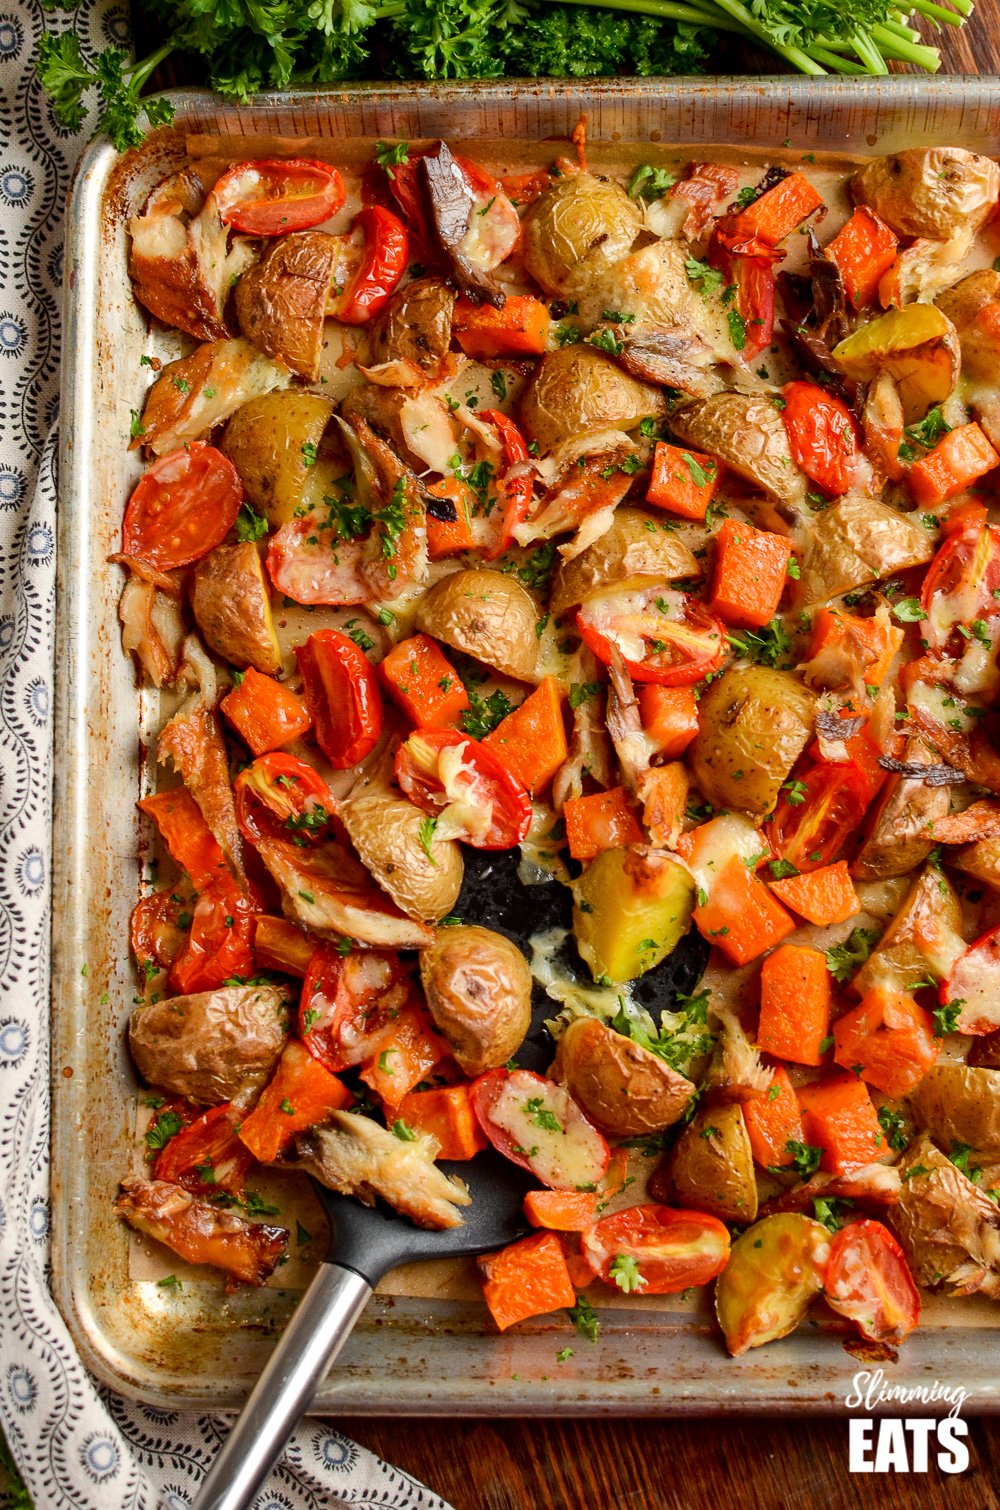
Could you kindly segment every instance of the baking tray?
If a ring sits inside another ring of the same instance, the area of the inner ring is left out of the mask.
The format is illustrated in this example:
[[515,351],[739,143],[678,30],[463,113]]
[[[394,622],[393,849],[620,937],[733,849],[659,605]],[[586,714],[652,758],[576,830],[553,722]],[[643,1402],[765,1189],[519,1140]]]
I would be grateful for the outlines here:
[[[177,118],[122,160],[103,139],[90,146],[75,181],[69,220],[58,533],[53,992],[53,1255],[55,1296],[87,1365],[116,1389],[160,1407],[236,1405],[256,1375],[299,1292],[289,1267],[286,1286],[223,1296],[217,1276],[167,1292],[130,1263],[130,1234],[112,1215],[112,1200],[134,1145],[135,1088],[122,1033],[134,992],[126,930],[143,872],[136,809],[144,755],[140,732],[156,709],[120,648],[116,609],[122,581],[105,559],[117,546],[122,506],[140,465],[122,444],[137,397],[147,322],[128,291],[125,226],[151,186],[191,155],[254,156],[264,148],[334,156],[362,139],[438,137],[502,144],[501,159],[551,156],[539,138],[565,137],[586,114],[590,157],[648,159],[734,144],[754,157],[772,151],[864,156],[908,146],[948,142],[995,154],[1000,150],[1000,83],[997,79],[741,80],[636,80],[356,86],[265,95],[240,108],[199,90],[172,93]],[[668,1309],[612,1304],[603,1308],[599,1343],[576,1338],[565,1320],[544,1319],[502,1336],[489,1329],[481,1304],[377,1295],[315,1401],[319,1411],[453,1415],[624,1414],[842,1411],[860,1362],[845,1351],[842,1326],[820,1322],[736,1361],[726,1358],[703,1299]],[[1000,1310],[980,1301],[934,1306],[895,1364],[883,1364],[887,1385],[962,1387],[977,1412],[1000,1409],[995,1330]],[[559,1364],[555,1353],[569,1344],[574,1354]]]

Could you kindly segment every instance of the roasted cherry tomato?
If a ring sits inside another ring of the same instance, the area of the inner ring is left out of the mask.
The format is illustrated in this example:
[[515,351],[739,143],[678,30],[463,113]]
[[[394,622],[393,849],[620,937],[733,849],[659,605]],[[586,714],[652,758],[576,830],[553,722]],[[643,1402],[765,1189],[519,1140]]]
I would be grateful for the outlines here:
[[670,1294],[707,1284],[723,1270],[730,1254],[729,1232],[721,1221],[703,1212],[676,1209],[656,1204],[643,1204],[627,1208],[602,1219],[582,1235],[581,1245],[582,1255],[596,1276],[627,1291],[645,1294]]
[[733,344],[744,361],[750,361],[769,345],[773,336],[776,281],[772,253],[768,247],[760,247],[760,255],[736,255],[719,248],[712,251],[708,259],[722,271],[726,287],[735,289],[726,307]]
[[133,910],[130,922],[131,944],[136,961],[142,967],[151,962],[165,968],[171,964],[185,943],[194,901],[186,901],[171,888],[143,897]]
[[863,1337],[872,1342],[899,1345],[918,1326],[921,1308],[919,1293],[898,1242],[881,1222],[865,1219],[845,1225],[833,1238],[824,1283],[824,1296],[831,1308],[853,1321]]
[[241,1116],[229,1102],[209,1109],[169,1139],[156,1160],[154,1178],[178,1185],[207,1197],[219,1190],[238,1196],[242,1194],[246,1174],[254,1157],[241,1142],[236,1131]]
[[512,420],[499,410],[482,410],[480,417],[497,429],[503,448],[503,464],[499,484],[502,506],[496,538],[484,548],[486,559],[495,559],[514,543],[514,529],[527,518],[533,498],[533,474],[525,465],[530,460],[526,442],[520,430]]
[[385,208],[374,206],[361,210],[353,222],[352,231],[359,229],[364,233],[364,245],[359,266],[342,293],[331,304],[330,313],[343,324],[364,325],[384,308],[406,269],[409,257],[409,238],[404,224],[393,212]]
[[348,636],[333,630],[322,630],[309,636],[305,643],[295,649],[296,660],[303,679],[303,694],[313,723],[317,741],[334,769],[347,769],[355,765],[374,748],[381,734],[383,717],[381,696],[373,667],[363,652]]
[[[1000,529],[988,525],[986,509],[974,504],[945,523],[946,537],[928,568],[921,594],[921,606],[927,617],[920,630],[931,652],[944,653],[951,647],[959,655],[967,648],[973,623],[978,620],[988,620],[1000,611],[1000,603],[994,596],[994,589],[1000,589]],[[958,639],[960,628],[966,632]]]
[[189,565],[219,545],[234,524],[243,498],[243,485],[234,465],[216,448],[194,440],[188,445],[158,459],[143,475],[130,498],[123,520],[122,552],[165,572]]
[[334,815],[334,802],[326,784],[312,766],[292,755],[276,752],[258,758],[239,773],[234,784],[238,824],[243,835],[251,845],[263,838],[293,839],[304,847],[320,843],[329,838]]
[[276,236],[309,229],[330,218],[344,204],[345,192],[340,173],[329,164],[301,159],[280,159],[236,163],[216,183],[214,191],[222,221],[236,230],[252,236]]
[[829,495],[838,496],[848,491],[854,482],[860,452],[857,434],[850,412],[842,401],[815,384],[796,380],[785,385],[783,392],[785,403],[783,417],[793,459],[803,472]]
[[524,839],[531,822],[532,811],[529,793],[520,781],[507,770],[487,746],[454,729],[418,729],[400,746],[395,759],[395,777],[407,797],[426,812],[441,816],[439,835],[446,826],[448,836],[480,849],[509,849]]
[[868,784],[862,772],[853,764],[831,763],[816,763],[799,777],[786,782],[770,824],[770,840],[776,855],[794,865],[800,871],[810,871],[834,861],[852,835],[858,831],[869,800]]
[[168,983],[172,992],[184,995],[215,989],[234,977],[249,978],[254,972],[253,934],[255,917],[262,908],[228,875],[220,875],[209,887],[202,891],[194,907],[189,935],[185,944],[172,963]]
[[638,581],[590,596],[577,614],[578,629],[587,646],[605,665],[610,664],[612,647],[617,648],[634,681],[671,686],[692,685],[720,667],[728,649],[724,626],[702,603],[672,588]]
[[342,956],[334,944],[324,943],[314,953],[303,981],[299,1009],[299,1031],[308,1052],[334,1074],[369,1058],[387,1042],[409,995],[409,984],[396,954],[362,950]]
[[947,979],[940,988],[940,999],[943,1006],[958,1002],[961,1008],[957,1021],[957,1030],[970,1035],[981,1035],[993,1032],[1000,1027],[1000,926],[975,941],[957,958]]
[[526,1169],[549,1188],[575,1190],[597,1184],[605,1174],[611,1158],[609,1144],[564,1087],[527,1070],[494,1069],[480,1076],[472,1086],[473,1109],[486,1137],[502,1155]]

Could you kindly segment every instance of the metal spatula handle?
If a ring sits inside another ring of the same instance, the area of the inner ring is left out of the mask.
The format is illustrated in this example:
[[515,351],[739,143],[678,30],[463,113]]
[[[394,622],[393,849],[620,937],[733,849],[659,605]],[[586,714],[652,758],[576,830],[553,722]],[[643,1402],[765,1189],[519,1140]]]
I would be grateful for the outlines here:
[[359,1273],[331,1262],[323,1262],[307,1289],[193,1502],[190,1510],[246,1510],[281,1453],[294,1427],[309,1406],[329,1364],[335,1360],[350,1335],[371,1294],[371,1286]]

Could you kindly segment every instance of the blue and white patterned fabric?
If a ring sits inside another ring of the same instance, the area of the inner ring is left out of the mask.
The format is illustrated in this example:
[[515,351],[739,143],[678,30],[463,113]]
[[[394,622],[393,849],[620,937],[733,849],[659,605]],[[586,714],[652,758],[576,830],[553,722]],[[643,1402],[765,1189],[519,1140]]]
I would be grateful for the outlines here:
[[[58,126],[33,74],[31,59],[44,26],[74,26],[86,47],[128,42],[125,8],[104,2],[71,17],[44,11],[39,0],[0,0],[0,1423],[38,1510],[184,1510],[228,1429],[225,1418],[142,1408],[98,1388],[84,1370],[48,1292],[48,980],[55,528],[54,427],[57,418],[64,205],[73,168],[85,139]],[[325,1510],[346,1505],[393,1510],[449,1510],[440,1498],[317,1420],[307,1420],[256,1503],[258,1510]]]

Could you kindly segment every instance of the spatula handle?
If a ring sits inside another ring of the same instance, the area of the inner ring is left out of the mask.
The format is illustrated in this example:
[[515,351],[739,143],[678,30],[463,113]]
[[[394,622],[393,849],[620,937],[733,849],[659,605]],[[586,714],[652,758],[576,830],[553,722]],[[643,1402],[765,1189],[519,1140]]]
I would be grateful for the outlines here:
[[328,1366],[335,1360],[352,1331],[372,1292],[370,1284],[355,1271],[324,1261],[306,1291],[195,1498],[190,1510],[246,1510],[272,1467],[277,1462],[294,1427],[309,1406]]

